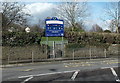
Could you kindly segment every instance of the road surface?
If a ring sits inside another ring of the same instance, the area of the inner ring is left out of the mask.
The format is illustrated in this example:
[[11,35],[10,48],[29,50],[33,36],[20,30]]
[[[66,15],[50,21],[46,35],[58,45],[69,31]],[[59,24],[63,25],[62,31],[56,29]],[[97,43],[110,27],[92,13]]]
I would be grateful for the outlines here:
[[51,83],[53,81],[112,81],[114,82],[119,81],[119,74],[120,74],[118,70],[119,70],[119,65],[120,63],[117,58],[106,58],[101,59],[82,60],[68,61],[55,62],[45,63],[40,63],[28,64],[19,66],[9,67],[2,68],[2,79],[3,83],[14,81],[18,81],[18,83],[32,82],[39,81],[46,81]]

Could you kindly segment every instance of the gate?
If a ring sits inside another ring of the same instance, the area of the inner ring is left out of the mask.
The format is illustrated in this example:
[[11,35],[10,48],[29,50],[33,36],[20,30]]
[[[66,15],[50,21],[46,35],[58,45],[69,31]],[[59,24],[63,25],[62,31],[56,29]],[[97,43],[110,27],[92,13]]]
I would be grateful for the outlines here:
[[67,42],[68,41],[61,42],[63,41],[48,41],[49,48],[48,51],[48,58],[60,58],[64,56],[64,46]]

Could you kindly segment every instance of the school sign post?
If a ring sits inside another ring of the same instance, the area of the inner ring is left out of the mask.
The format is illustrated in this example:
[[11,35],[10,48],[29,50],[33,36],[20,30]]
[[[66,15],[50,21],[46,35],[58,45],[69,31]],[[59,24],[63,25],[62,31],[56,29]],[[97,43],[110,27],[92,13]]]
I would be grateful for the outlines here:
[[[62,37],[62,42],[61,40],[62,49],[64,45],[63,44],[64,28],[64,21],[55,17],[50,18],[52,19],[46,19],[45,22],[45,30],[46,42],[47,46],[48,44],[48,37]],[[55,58],[55,41],[53,41],[53,58]],[[62,54],[63,54],[63,53],[62,52]]]

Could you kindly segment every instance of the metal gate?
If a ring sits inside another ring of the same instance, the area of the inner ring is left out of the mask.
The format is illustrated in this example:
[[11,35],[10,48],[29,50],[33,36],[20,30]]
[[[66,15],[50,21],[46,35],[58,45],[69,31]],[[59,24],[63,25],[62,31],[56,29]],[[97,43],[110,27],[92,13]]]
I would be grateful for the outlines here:
[[48,58],[60,58],[64,56],[64,45],[68,42],[64,41],[65,42],[59,41],[48,41],[49,49],[48,50],[49,54],[48,52]]

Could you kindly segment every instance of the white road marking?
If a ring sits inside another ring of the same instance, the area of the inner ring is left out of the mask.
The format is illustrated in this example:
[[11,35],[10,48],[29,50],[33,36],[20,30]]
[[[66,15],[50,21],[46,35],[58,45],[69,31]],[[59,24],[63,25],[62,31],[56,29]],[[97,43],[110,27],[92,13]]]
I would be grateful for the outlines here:
[[[101,69],[106,69],[111,67],[101,67]],[[111,66],[113,67],[112,68],[116,67],[119,67],[117,66]]]
[[114,76],[118,76],[117,75],[114,69],[112,68],[110,68]]
[[113,74],[114,75],[117,82],[120,82],[120,81],[117,74],[113,68],[110,68]]
[[32,76],[28,78],[22,82],[20,83],[24,83],[28,81],[34,77]]
[[118,79],[115,81],[120,82],[120,80]]
[[73,71],[69,71],[57,72],[50,73],[40,74],[30,75],[24,76],[20,76],[17,78],[25,78],[29,77],[38,76],[48,75],[55,74],[66,73],[78,71],[79,70],[71,70]]
[[75,79],[79,71],[80,70],[76,71],[75,72],[71,78],[73,81]]

